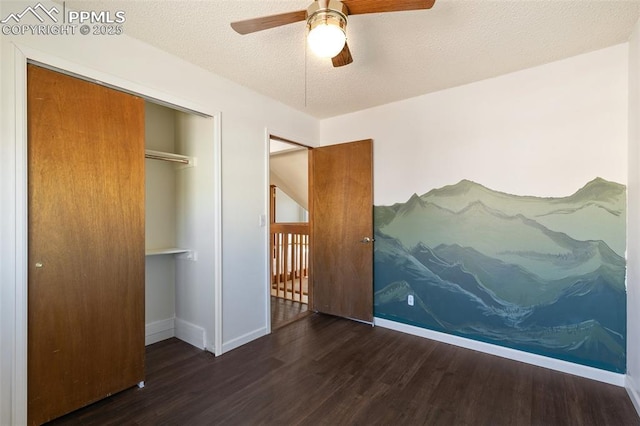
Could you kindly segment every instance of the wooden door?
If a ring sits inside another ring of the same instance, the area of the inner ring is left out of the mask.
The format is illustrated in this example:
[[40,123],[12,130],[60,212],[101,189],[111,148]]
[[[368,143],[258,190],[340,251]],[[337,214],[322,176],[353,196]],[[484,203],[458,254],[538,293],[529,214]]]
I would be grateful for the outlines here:
[[310,165],[312,184],[311,207],[311,277],[313,281],[312,310],[367,322],[373,322],[373,241],[373,234],[372,140],[361,141],[318,148],[310,150]]
[[140,98],[29,64],[28,71],[28,414],[28,424],[39,424],[136,384],[144,379],[144,103]]

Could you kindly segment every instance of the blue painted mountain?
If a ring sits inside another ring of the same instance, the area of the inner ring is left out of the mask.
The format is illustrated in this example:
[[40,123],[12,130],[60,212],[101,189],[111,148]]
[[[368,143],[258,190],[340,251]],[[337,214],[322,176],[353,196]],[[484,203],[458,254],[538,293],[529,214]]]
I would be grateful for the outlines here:
[[[459,284],[444,280],[410,254],[398,240],[377,233],[374,267],[375,285],[376,294],[374,300],[376,306],[383,306],[388,303],[401,301],[402,307],[406,306],[406,295],[412,293],[418,298],[417,309],[408,311],[416,311],[416,318],[441,331],[453,328],[457,329],[468,324],[483,325],[489,327],[502,327],[506,321],[500,315],[507,315],[507,304],[501,302],[484,291],[485,301],[476,294],[484,292],[478,282],[469,284],[465,288]],[[382,287],[376,285],[380,283],[390,283]]]
[[609,307],[624,306],[626,296],[625,292],[617,289],[608,282],[606,272],[597,271],[597,272],[579,278],[571,285],[563,290],[556,300],[547,304],[539,306],[522,322],[522,326],[538,326],[551,327],[559,325],[569,325],[578,323],[587,318],[595,320],[604,327],[622,336],[626,335],[626,317],[624,310],[607,309]]
[[[609,247],[605,240],[579,240],[558,228],[551,230],[534,218],[560,214],[571,215],[593,207],[619,219],[624,217],[624,186],[596,179],[573,195],[563,198],[520,197],[492,191],[470,181],[432,191],[420,197],[414,195],[405,203],[375,207],[376,244],[375,249],[375,314],[381,317],[618,372],[625,371],[626,320],[625,260]],[[415,295],[416,305],[410,308],[406,303],[407,294]],[[624,222],[611,220],[620,228],[615,231],[624,235]],[[584,227],[598,227],[598,222],[586,221]],[[576,235],[574,223],[570,234]]]

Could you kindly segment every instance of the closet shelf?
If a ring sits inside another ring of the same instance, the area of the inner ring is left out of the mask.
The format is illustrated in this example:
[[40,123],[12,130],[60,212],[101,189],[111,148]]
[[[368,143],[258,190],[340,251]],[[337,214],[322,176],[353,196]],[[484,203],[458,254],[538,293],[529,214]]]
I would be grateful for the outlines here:
[[178,259],[194,261],[197,261],[197,252],[193,250],[173,247],[168,248],[146,249],[145,254],[147,256],[170,255],[175,255]]
[[195,166],[195,158],[183,155],[172,153],[145,149],[145,158],[151,159],[171,162],[179,164],[185,167],[191,167]]
[[173,247],[168,247],[170,248],[148,249],[144,252],[146,256],[164,255],[173,254],[178,254],[187,253],[191,251],[188,249],[179,248]]

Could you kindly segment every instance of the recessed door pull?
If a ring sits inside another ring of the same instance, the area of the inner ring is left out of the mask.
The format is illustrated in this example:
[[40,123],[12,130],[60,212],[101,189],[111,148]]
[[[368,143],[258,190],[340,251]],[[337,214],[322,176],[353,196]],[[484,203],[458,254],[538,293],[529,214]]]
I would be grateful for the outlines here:
[[43,267],[43,263],[39,262],[36,262],[35,265],[36,268],[41,268]]
[[374,238],[366,237],[365,237],[359,242],[364,243],[370,243],[376,240]]

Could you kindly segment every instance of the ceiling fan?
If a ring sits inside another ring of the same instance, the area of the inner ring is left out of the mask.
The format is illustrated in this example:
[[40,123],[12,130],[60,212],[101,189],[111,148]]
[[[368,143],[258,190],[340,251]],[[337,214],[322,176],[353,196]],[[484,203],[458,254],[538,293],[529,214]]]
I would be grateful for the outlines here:
[[430,9],[434,4],[436,0],[315,0],[307,9],[239,21],[231,23],[231,27],[237,32],[242,35],[306,20],[308,33],[307,39],[310,47],[318,56],[332,58],[333,67],[345,66],[354,61],[346,41],[346,33],[347,17],[351,15],[425,9]]

